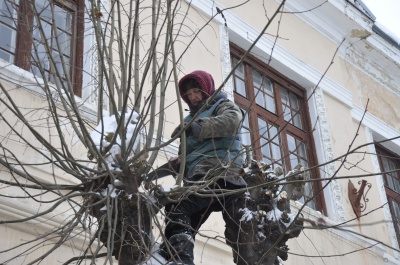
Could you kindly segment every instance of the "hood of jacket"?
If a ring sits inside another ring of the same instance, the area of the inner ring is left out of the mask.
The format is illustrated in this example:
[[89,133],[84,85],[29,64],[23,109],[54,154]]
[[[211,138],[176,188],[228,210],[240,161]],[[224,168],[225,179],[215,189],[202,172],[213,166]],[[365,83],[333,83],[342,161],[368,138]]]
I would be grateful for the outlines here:
[[189,100],[187,96],[185,95],[186,91],[185,83],[189,80],[192,79],[196,81],[200,86],[199,89],[200,89],[204,92],[205,98],[203,99],[206,99],[212,95],[215,91],[215,86],[214,81],[212,77],[209,73],[206,72],[201,70],[197,70],[187,75],[180,79],[179,84],[179,89],[181,98],[190,106],[191,105]]

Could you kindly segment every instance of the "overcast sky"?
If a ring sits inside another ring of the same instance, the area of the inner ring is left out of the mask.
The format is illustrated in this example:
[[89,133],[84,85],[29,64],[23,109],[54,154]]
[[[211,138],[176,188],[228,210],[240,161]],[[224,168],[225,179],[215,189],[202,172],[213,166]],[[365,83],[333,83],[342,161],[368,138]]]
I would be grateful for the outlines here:
[[361,0],[366,4],[370,10],[375,16],[377,21],[382,24],[398,37],[396,38],[400,39],[400,0]]

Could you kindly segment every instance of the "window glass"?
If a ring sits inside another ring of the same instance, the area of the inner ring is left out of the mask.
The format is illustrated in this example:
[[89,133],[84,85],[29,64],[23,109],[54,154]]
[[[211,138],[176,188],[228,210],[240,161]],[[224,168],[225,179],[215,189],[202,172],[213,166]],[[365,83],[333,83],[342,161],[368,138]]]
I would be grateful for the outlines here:
[[248,114],[246,113],[245,113],[243,122],[242,131],[242,144],[245,145],[251,146],[251,139],[249,127],[250,127],[249,124]]
[[262,107],[274,113],[276,113],[275,103],[273,91],[273,87],[271,81],[267,78],[262,76],[258,71],[254,70],[253,69],[252,73],[254,92],[256,103],[257,104]]
[[[234,88],[235,92],[236,92],[244,97],[248,96],[247,95],[246,93],[245,82],[245,73],[244,66],[245,65],[241,64],[235,69],[234,75],[233,73],[234,83]],[[232,61],[232,67],[236,66],[238,64],[239,60],[235,58],[233,58]]]
[[[44,72],[49,81],[59,85],[61,81],[58,75],[64,79],[68,78],[68,72],[65,72],[65,69],[69,69],[70,65],[70,58],[72,34],[71,27],[72,14],[71,12],[56,5],[52,2],[47,0],[36,0],[35,5],[37,10],[40,14],[40,19],[36,18],[34,19],[33,42],[31,54],[32,54],[32,59],[31,72],[40,76],[40,68]],[[52,16],[53,12],[55,25],[53,25]],[[50,51],[46,52],[46,46],[47,46]],[[51,55],[50,59],[49,52]]]
[[281,96],[284,119],[286,121],[303,130],[302,119],[300,112],[300,106],[299,101],[300,101],[299,97],[285,89],[286,88],[281,88]]
[[16,34],[16,28],[17,10],[18,6],[13,1],[9,1],[1,0],[0,3],[0,58],[6,61],[13,63],[14,61]]
[[[81,74],[70,75],[73,73],[82,72],[82,67],[74,69],[72,63],[82,63],[78,60],[75,61],[71,60],[73,53],[78,52],[77,56],[82,56],[84,45],[83,41],[84,27],[83,21],[79,20],[75,20],[79,10],[83,13],[84,5],[81,5],[82,1],[49,0],[21,1],[24,5],[20,4],[20,0],[0,0],[0,59],[10,62],[25,70],[30,71],[35,75],[55,83],[60,84],[72,76],[77,79],[72,82],[74,86],[73,89],[77,95],[81,96],[82,83]],[[57,80],[57,73],[61,73],[61,79]],[[244,90],[244,82],[241,86],[242,94]],[[72,41],[76,44],[71,45]]]
[[[275,70],[250,55],[245,58],[234,74],[235,86],[235,101],[244,108],[248,110],[243,132],[251,134],[247,141],[251,141],[254,158],[268,164],[273,168],[278,165],[284,168],[287,173],[299,164],[306,167],[317,164],[315,157],[312,142],[312,134],[307,122],[308,116],[305,111],[306,103],[303,97],[305,90]],[[321,182],[310,182],[306,187],[306,199],[311,201],[306,205],[312,208],[326,213],[323,200],[323,194],[319,192],[321,186]],[[236,65],[243,51],[232,43],[232,66]],[[319,171],[313,170],[311,178],[319,178]]]
[[261,151],[264,161],[269,161],[269,163],[282,165],[281,154],[281,146],[279,138],[277,135],[277,131],[278,131],[277,127],[271,124],[260,118],[258,118],[258,124],[260,141]]

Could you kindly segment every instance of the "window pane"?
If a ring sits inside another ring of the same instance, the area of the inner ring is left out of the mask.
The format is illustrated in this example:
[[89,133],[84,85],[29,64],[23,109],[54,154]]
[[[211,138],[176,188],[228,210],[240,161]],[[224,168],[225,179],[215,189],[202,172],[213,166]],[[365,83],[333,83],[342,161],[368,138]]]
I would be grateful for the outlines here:
[[392,177],[389,175],[387,175],[387,182],[389,183],[387,183],[390,189],[394,190],[394,186]]
[[243,125],[244,127],[249,128],[249,122],[248,113],[243,110],[244,114]]
[[1,24],[0,25],[0,48],[8,52],[9,53],[14,53],[15,49],[16,30],[15,32],[15,30],[5,25]]
[[251,160],[253,154],[252,149],[252,145],[251,136],[249,128],[249,122],[248,113],[245,113],[243,123],[243,125],[241,129],[241,133],[242,144],[245,149],[246,149],[246,153],[243,154],[245,160],[247,157],[247,155],[249,155]]
[[271,153],[269,145],[266,139],[262,138],[260,138],[260,141],[262,153],[264,156],[271,157]]
[[[53,50],[52,54],[55,65],[58,72],[58,76],[59,75],[63,77],[64,77],[64,71],[62,66],[61,57],[60,59],[60,54],[54,51]],[[53,73],[56,73],[56,71],[53,71]],[[69,66],[64,66],[67,67]]]
[[71,13],[67,12],[58,6],[55,6],[55,12],[54,10],[55,18],[55,23],[58,28],[63,30],[69,33],[71,33]]
[[300,141],[296,139],[297,153],[300,156],[304,158],[306,157],[306,149],[305,144]]
[[266,109],[271,112],[276,113],[275,103],[272,83],[271,82],[268,78],[261,76],[261,74],[257,71],[253,70],[252,73],[254,92],[256,104]]
[[287,135],[288,147],[290,152],[294,152],[296,149],[296,145],[295,138],[290,135]]
[[267,132],[267,123],[263,120],[259,118],[258,119],[259,132],[260,136],[264,137],[269,138]]
[[[52,36],[51,31],[52,29],[50,24],[42,20],[40,20],[40,25],[35,19],[34,25],[33,38],[39,41],[44,42],[47,40],[48,41],[50,40]],[[44,36],[44,40],[42,37],[41,32],[43,32]]]
[[45,20],[50,21],[52,20],[52,14],[51,10],[50,1],[46,0],[36,0],[35,3],[36,10],[39,15],[40,12],[40,17]]
[[286,121],[290,121],[290,123],[292,123],[291,120],[291,113],[290,109],[286,106],[284,104],[283,108],[283,112],[285,122]]
[[14,28],[16,28],[17,8],[16,3],[13,2],[15,1],[9,1],[1,0],[0,3],[0,21]]
[[396,169],[396,166],[394,162],[390,160],[386,160],[388,161],[388,171],[392,171]]
[[264,108],[266,107],[265,105],[265,101],[263,95],[263,94],[260,89],[254,88],[254,92],[256,100],[256,103],[260,106]]
[[271,112],[276,114],[276,111],[275,102],[274,98],[268,96],[266,97],[267,101],[267,110]]
[[67,56],[71,55],[70,54],[70,48],[71,40],[71,36],[67,34],[64,32],[57,30],[56,41],[53,45],[53,46],[57,51],[58,49],[57,40],[60,46],[60,52],[61,52]]
[[237,65],[239,61],[237,58],[233,57],[232,58],[232,68],[237,67],[233,75],[234,83],[234,88],[235,92],[236,92],[244,97],[246,97],[247,93],[246,95],[245,81],[244,83],[245,77],[245,73],[244,66],[243,64]]
[[274,144],[271,145],[272,149],[272,152],[274,160],[279,162],[282,163],[281,158],[281,151],[279,146]]
[[271,81],[268,79],[264,77],[263,80],[263,84],[262,82],[263,88],[265,93],[272,97],[274,97],[273,87]]
[[292,94],[290,96],[290,105],[293,109],[298,110],[299,108],[298,100],[296,96]]
[[4,60],[9,62],[13,62],[14,60],[14,56],[11,54],[0,49],[0,58]]
[[271,141],[279,145],[280,144],[278,135],[276,134],[278,134],[278,130],[277,127],[273,126],[270,126],[269,130],[270,134],[270,138],[273,140]]
[[397,220],[397,218],[400,218],[400,209],[398,203],[396,201],[392,200],[393,212],[393,213]]
[[308,168],[309,167],[308,163],[309,162],[303,159],[300,159],[300,164],[303,166]]
[[238,78],[235,78],[235,91],[241,95],[245,97],[246,97],[246,94],[245,85],[244,81]]
[[[33,39],[32,52],[31,58],[32,58],[31,72],[48,80],[59,85],[63,79],[68,78],[69,71],[63,71],[70,68],[71,44],[72,37],[71,28],[72,13],[59,6],[54,5],[54,1],[42,0],[37,0],[35,4],[37,11],[40,12],[40,20],[34,19]],[[42,68],[46,71],[45,76],[41,76],[39,69]],[[56,23],[57,29],[55,29],[52,23]],[[46,51],[46,45],[48,46],[49,52]],[[54,12],[54,21],[51,17]],[[54,64],[50,63],[52,58]],[[50,51],[51,58],[49,55]]]
[[301,117],[299,114],[293,114],[295,115],[293,119],[293,123],[296,127],[301,128],[302,128]]
[[393,176],[394,190],[398,193],[400,193],[400,184],[398,179],[394,177]]
[[2,0],[0,2],[0,58],[9,62],[13,63],[14,61],[15,46],[16,36],[16,24],[17,14],[16,10],[18,6],[14,3]]
[[263,80],[262,86],[265,94],[265,99],[266,109],[271,112],[274,113],[276,113],[275,101],[275,97],[273,89],[272,82],[268,79],[264,77]]
[[300,103],[299,105],[300,98],[296,95],[284,88],[281,88],[282,110],[283,108],[284,116],[284,120],[289,122],[295,126],[301,129],[303,129],[302,121],[302,117],[300,111]]
[[[313,196],[313,190],[312,185],[311,183],[307,183],[305,186],[305,192],[304,199],[299,200],[300,202],[305,203],[305,200],[307,200],[311,199]],[[306,205],[311,208],[314,209],[316,208],[315,201],[313,199],[309,201],[308,201]]]
[[242,135],[242,144],[247,146],[251,146],[251,140],[250,131],[248,129],[244,128],[242,128],[241,137]]
[[252,71],[253,77],[253,83],[254,87],[259,89],[260,87],[261,89],[262,83],[262,79],[261,75],[256,71],[254,70]]
[[249,116],[246,112],[244,115],[242,130],[241,135],[242,133],[242,144],[250,146],[251,144],[250,128],[249,121]]
[[295,154],[290,154],[290,161],[291,167],[292,169],[296,167],[299,163],[297,156],[293,155]]
[[282,88],[281,91],[281,99],[283,104],[289,105],[289,103],[288,98],[289,98],[287,90]]
[[[235,75],[241,78],[242,79],[244,79],[244,66],[245,65],[241,64],[235,69]],[[238,59],[234,58],[233,59],[233,67],[237,65],[239,61]]]

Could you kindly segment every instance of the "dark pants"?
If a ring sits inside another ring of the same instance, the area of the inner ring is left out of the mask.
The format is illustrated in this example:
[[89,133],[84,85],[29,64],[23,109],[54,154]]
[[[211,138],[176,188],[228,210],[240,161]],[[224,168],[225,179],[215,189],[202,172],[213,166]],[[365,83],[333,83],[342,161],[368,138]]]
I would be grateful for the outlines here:
[[[194,194],[189,196],[176,204],[170,204],[165,207],[166,213],[166,227],[165,232],[166,240],[170,243],[176,254],[175,259],[178,255],[182,260],[182,257],[193,260],[193,248],[194,238],[199,228],[207,219],[212,212],[219,211],[223,211],[237,199],[242,193],[228,196],[201,197]],[[224,182],[223,185],[215,185],[218,187],[231,190],[239,188],[239,187],[229,183]],[[176,246],[182,246],[181,250],[176,249],[173,244],[177,241],[182,241]],[[169,258],[172,256],[167,254],[166,256]],[[171,253],[171,251],[167,251],[164,249],[167,253]],[[215,187],[214,190],[219,191]]]

